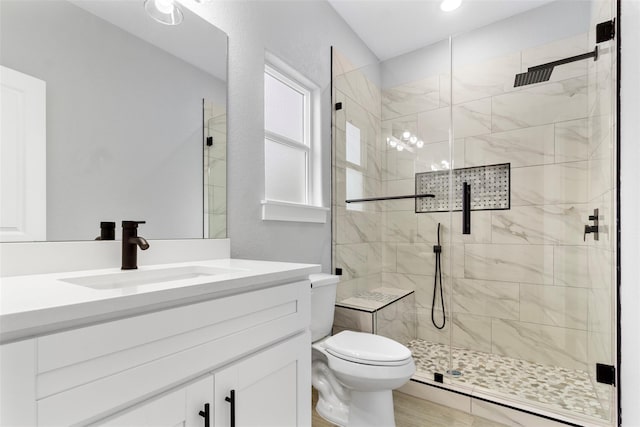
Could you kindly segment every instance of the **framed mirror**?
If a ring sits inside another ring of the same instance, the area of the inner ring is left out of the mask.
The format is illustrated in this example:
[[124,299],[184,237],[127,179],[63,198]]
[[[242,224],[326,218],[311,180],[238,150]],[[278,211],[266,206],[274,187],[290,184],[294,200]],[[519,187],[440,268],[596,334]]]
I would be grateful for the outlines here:
[[[51,241],[92,240],[100,235],[100,222],[111,221],[116,223],[115,239],[120,239],[121,220],[147,221],[138,232],[147,239],[226,238],[226,121],[227,35],[183,6],[184,21],[178,26],[170,26],[157,23],[145,12],[143,0],[128,1],[4,0],[0,3],[0,59],[3,81],[8,69],[43,83],[46,120],[39,131],[46,136],[46,144],[33,153],[2,147],[3,194],[14,195],[16,199],[2,200],[2,230],[13,221],[19,227],[24,216],[39,217],[46,225],[44,232],[30,238],[4,238],[0,240],[44,240]],[[39,199],[41,208],[29,210],[20,206],[21,179],[6,179],[6,173],[13,172],[39,155],[47,159],[34,173],[46,176],[46,190],[24,191],[22,196]],[[3,123],[18,123],[20,100],[13,104],[3,102],[3,110],[14,115],[2,118]],[[23,133],[31,133],[34,127],[27,124]],[[3,141],[9,141],[9,132],[3,132]]]

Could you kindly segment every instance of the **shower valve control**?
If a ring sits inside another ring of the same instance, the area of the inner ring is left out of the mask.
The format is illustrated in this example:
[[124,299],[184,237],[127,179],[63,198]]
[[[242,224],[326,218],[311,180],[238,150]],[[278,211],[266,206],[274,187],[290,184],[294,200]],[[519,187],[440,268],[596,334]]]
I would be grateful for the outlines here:
[[584,232],[583,240],[586,241],[586,234],[594,234],[594,240],[599,241],[599,209],[594,209],[594,214],[589,216],[589,221],[593,221],[593,225],[585,225]]

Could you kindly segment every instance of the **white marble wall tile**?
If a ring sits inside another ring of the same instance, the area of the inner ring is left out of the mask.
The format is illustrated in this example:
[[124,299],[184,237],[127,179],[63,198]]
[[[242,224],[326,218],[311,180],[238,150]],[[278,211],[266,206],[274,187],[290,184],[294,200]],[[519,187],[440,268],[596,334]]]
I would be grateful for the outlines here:
[[344,330],[373,333],[373,320],[372,313],[364,312],[342,307],[335,307],[333,328],[333,335]]
[[453,309],[454,313],[463,313],[489,317],[515,320],[519,319],[519,288],[518,283],[508,282],[500,282],[464,279],[453,279],[453,293],[452,297]]
[[381,241],[381,231],[380,226],[383,213],[366,211],[365,212],[353,211],[348,211],[344,208],[338,207],[335,211],[335,216],[334,220],[336,227],[336,233],[335,240],[337,244],[372,242],[377,242]]
[[587,339],[587,332],[578,330],[509,320],[492,319],[492,353],[538,363],[554,365],[574,369],[585,369],[587,361],[586,353]]
[[567,287],[530,285],[520,284],[520,320],[525,322],[543,324],[575,329],[586,330],[587,324],[588,289]]
[[[439,279],[437,287],[434,286],[434,275],[432,274],[424,276],[413,276],[414,280],[416,280],[415,298],[417,307],[430,310],[435,301],[435,306],[437,310],[442,310],[442,299],[440,295],[440,283]],[[442,294],[448,317],[451,313],[453,288],[452,283],[452,279],[445,275],[442,275]],[[435,300],[434,298],[434,287],[435,289]]]
[[440,224],[440,240],[441,244],[447,244],[451,242],[451,237],[452,229],[451,225],[452,221],[452,214],[448,212],[435,212],[431,213],[423,213],[417,214],[417,238],[419,242],[428,243],[435,245],[438,240],[438,224]]
[[616,50],[612,43],[602,43],[598,45],[598,61],[588,61],[588,73],[590,88],[588,96],[588,110],[590,116],[601,115],[609,115],[614,111],[615,99],[615,76]]
[[[341,110],[333,110],[333,114],[334,114],[333,118],[332,125],[338,129],[345,131],[346,129],[346,109],[342,108]],[[336,103],[341,102],[345,107],[346,103],[347,97],[342,91],[335,89],[334,85],[334,100]]]
[[453,277],[454,278],[465,278],[465,252],[468,245],[462,244],[455,244],[444,245],[442,249],[442,255],[441,262],[442,266],[443,278]]
[[607,249],[589,245],[587,251],[589,270],[589,281],[590,287],[594,289],[611,288],[615,284],[614,252]]
[[465,138],[465,166],[476,166],[503,163],[511,163],[511,168],[515,167],[548,164],[554,162],[554,132],[553,125],[545,125],[515,130]]
[[492,243],[525,244],[549,244],[572,245],[582,245],[586,244],[583,239],[584,226],[589,214],[589,204],[573,204],[569,205],[516,206],[508,210],[492,211]]
[[408,344],[412,340],[416,338],[416,319],[415,298],[414,294],[410,294],[399,300],[379,310],[375,314],[375,330],[377,334],[390,338],[404,345]]
[[[470,136],[486,134],[491,132],[491,98],[485,98],[460,104],[453,107],[453,124],[454,138],[462,138]],[[448,140],[451,117],[451,113],[448,107],[438,109],[418,114],[418,137],[424,140],[425,143],[439,142]]]
[[563,286],[585,287],[589,286],[588,248],[584,246],[556,246],[554,252],[554,281],[556,285]]
[[[579,35],[559,40],[542,45],[526,49],[522,51],[522,72],[526,71],[527,68],[586,53],[593,49],[593,45],[588,46],[588,39],[587,32]],[[550,81],[557,81],[575,77],[585,76],[587,73],[587,61],[579,61],[568,64],[565,64],[554,68],[551,76]]]
[[435,263],[435,258],[432,245],[418,244],[410,244],[398,243],[397,248],[397,272],[410,274],[425,275],[433,274]]
[[424,287],[428,287],[429,283],[432,283],[432,277],[390,272],[383,272],[381,276],[381,287],[409,290],[413,290],[414,291]]
[[[415,178],[407,179],[384,181],[382,187],[383,194],[387,196],[406,195],[415,194]],[[399,200],[394,200],[375,202],[377,206],[384,211],[415,211],[415,201],[412,199],[397,199]]]
[[[427,309],[417,308],[417,338],[427,341],[436,343],[449,345],[451,341],[450,335],[452,322],[447,318],[443,329],[438,329],[433,325],[432,321],[431,308]],[[442,324],[443,315],[440,310],[436,310],[434,314],[438,325]]]
[[612,115],[593,115],[588,118],[588,132],[589,156],[602,157],[602,154],[598,155],[597,152],[600,151],[600,153],[611,152],[615,149],[615,145],[613,129],[614,123]]
[[[357,294],[359,285],[360,278],[352,279],[348,278],[347,276],[343,275],[337,287],[336,294],[336,302],[353,296]],[[333,264],[337,266],[339,264]]]
[[226,215],[227,211],[226,196],[226,187],[224,186],[221,187],[217,186],[209,186],[210,194],[210,198],[209,200],[210,204],[209,208],[211,213],[215,215]]
[[462,216],[461,212],[446,212],[424,213],[418,214],[418,232],[417,239],[421,242],[427,242],[435,244],[437,241],[437,224],[441,223],[440,236],[441,244],[445,245],[451,243],[458,245],[464,243],[492,243],[491,235],[492,231],[491,218],[491,211],[473,211],[471,218],[472,229],[470,234],[466,235],[462,234]]
[[573,162],[557,164],[516,168],[511,169],[511,206],[534,205],[580,203],[588,202],[587,188],[588,184],[588,162]]
[[530,86],[526,86],[521,90],[492,97],[492,130],[495,132],[583,118],[587,117],[587,77],[579,77],[560,81]]
[[576,120],[558,123],[555,124],[555,163],[578,161],[588,160],[589,137],[588,132],[589,128],[587,119]]
[[[609,191],[614,187],[615,171],[613,152],[600,149],[598,149],[589,161],[589,195],[591,199],[602,195]],[[599,147],[603,148],[604,144]]]
[[209,214],[209,238],[227,238],[227,214]]
[[226,178],[227,164],[225,159],[213,158],[209,158],[209,166],[210,164],[208,182],[210,185],[221,186],[226,186]]
[[368,275],[368,266],[369,243],[358,243],[356,244],[348,244],[336,245],[335,249],[336,259],[336,263],[335,267],[339,267],[343,269],[343,274],[344,280],[348,280]]
[[380,89],[372,82],[368,79],[362,71],[358,70],[353,70],[334,77],[334,87],[345,94],[349,98],[356,100],[359,105],[366,108],[377,117],[381,117],[381,96]]
[[452,154],[453,158],[450,160],[450,150],[448,141],[444,141],[425,144],[423,147],[416,150],[417,157],[414,168],[416,173],[464,167],[465,149],[464,151],[465,138],[455,139]]
[[377,283],[379,283],[379,275],[382,271],[383,249],[383,244],[379,242],[373,242],[368,245],[367,250],[367,274],[374,274],[378,275]]
[[351,71],[355,70],[356,68],[346,56],[339,51],[335,47],[332,49],[333,55],[332,62],[333,68],[332,72],[334,77],[339,76]]
[[553,246],[543,245],[522,245],[468,244],[465,247],[464,262],[464,278],[543,284],[553,284],[554,277],[553,272]]
[[394,242],[382,242],[382,272],[396,272],[396,258],[397,244]]
[[453,317],[452,334],[452,345],[456,347],[491,353],[491,318],[468,314],[454,313]]
[[413,151],[405,150],[400,152],[396,150],[396,154],[395,156],[397,165],[396,166],[396,175],[397,179],[413,179],[415,176],[415,163],[418,156],[418,149],[414,147]]
[[438,76],[433,76],[405,84],[382,90],[382,116],[383,120],[408,115],[439,108],[439,80]]
[[448,107],[451,103],[451,75],[448,73],[443,73],[439,75],[440,99],[440,107]]
[[447,141],[449,137],[449,131],[451,119],[451,113],[449,107],[446,107],[418,114],[418,137],[426,143],[429,143]]
[[[459,66],[454,65],[453,74],[453,95],[454,105],[470,101],[497,95],[514,90],[513,85],[515,75],[520,72],[520,53],[516,52],[481,62],[469,65]],[[444,100],[449,100],[447,95]]]
[[486,98],[478,100],[471,101],[453,106],[453,134],[454,138],[463,138],[490,133],[492,128],[491,120],[492,112],[492,107],[491,98]]
[[383,221],[382,225],[383,229],[383,238],[385,242],[406,242],[404,243],[415,242],[417,239],[417,214],[412,211],[394,211],[383,213]]
[[601,288],[597,289],[592,289],[588,290],[588,308],[589,312],[588,325],[588,330],[591,332],[597,332],[607,334],[612,334],[614,330],[613,321],[613,312],[614,310],[612,297],[613,291],[611,288]]
[[335,162],[332,168],[332,190],[333,188],[332,197],[332,202],[333,206],[343,208],[343,210],[346,205],[345,201],[346,199],[346,172],[345,168],[335,166]]

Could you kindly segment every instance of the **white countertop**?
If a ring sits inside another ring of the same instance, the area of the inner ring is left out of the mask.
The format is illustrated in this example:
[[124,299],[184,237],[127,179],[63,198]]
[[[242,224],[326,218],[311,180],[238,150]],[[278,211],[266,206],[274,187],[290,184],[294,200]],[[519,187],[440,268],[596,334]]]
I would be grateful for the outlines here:
[[137,271],[143,272],[161,269],[195,266],[234,270],[211,276],[202,276],[178,280],[108,289],[95,289],[66,282],[62,280],[91,276],[122,273],[119,268],[9,277],[0,279],[0,343],[4,343],[158,310],[231,295],[294,281],[307,279],[309,274],[321,272],[321,265],[231,259],[213,260],[142,266]]

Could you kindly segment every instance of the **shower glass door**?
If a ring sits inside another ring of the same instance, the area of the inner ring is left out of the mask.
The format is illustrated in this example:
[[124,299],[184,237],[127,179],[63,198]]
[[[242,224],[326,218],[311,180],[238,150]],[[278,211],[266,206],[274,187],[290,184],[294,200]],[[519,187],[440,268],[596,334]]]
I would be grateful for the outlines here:
[[[481,168],[472,178],[471,234],[454,237],[452,300],[451,369],[460,371],[461,376],[451,376],[452,384],[493,396],[499,401],[527,404],[581,423],[596,420],[615,421],[614,387],[596,382],[596,364],[615,365],[615,205],[615,40],[596,42],[596,24],[614,19],[615,4],[609,0],[576,2],[552,2],[538,8],[453,38],[451,87],[453,111],[454,163],[468,169]],[[516,84],[516,76],[534,67],[580,55],[584,58],[520,76],[523,85]],[[497,165],[507,165],[508,179],[496,170]],[[585,232],[597,224],[599,233]],[[597,60],[592,56],[597,45]]]
[[[333,49],[332,252],[333,268],[342,273],[338,291],[334,330],[351,329],[381,334],[409,346],[418,369],[413,380],[536,412],[577,424],[616,425],[616,387],[596,381],[615,369],[616,359],[616,187],[616,40],[596,40],[596,25],[616,18],[614,0],[583,1],[554,1],[522,13],[378,63],[355,64],[339,50]],[[464,225],[463,184],[470,185],[468,231]],[[552,69],[538,66],[559,61]],[[533,66],[538,74],[524,74]],[[435,197],[411,197],[426,193]]]

